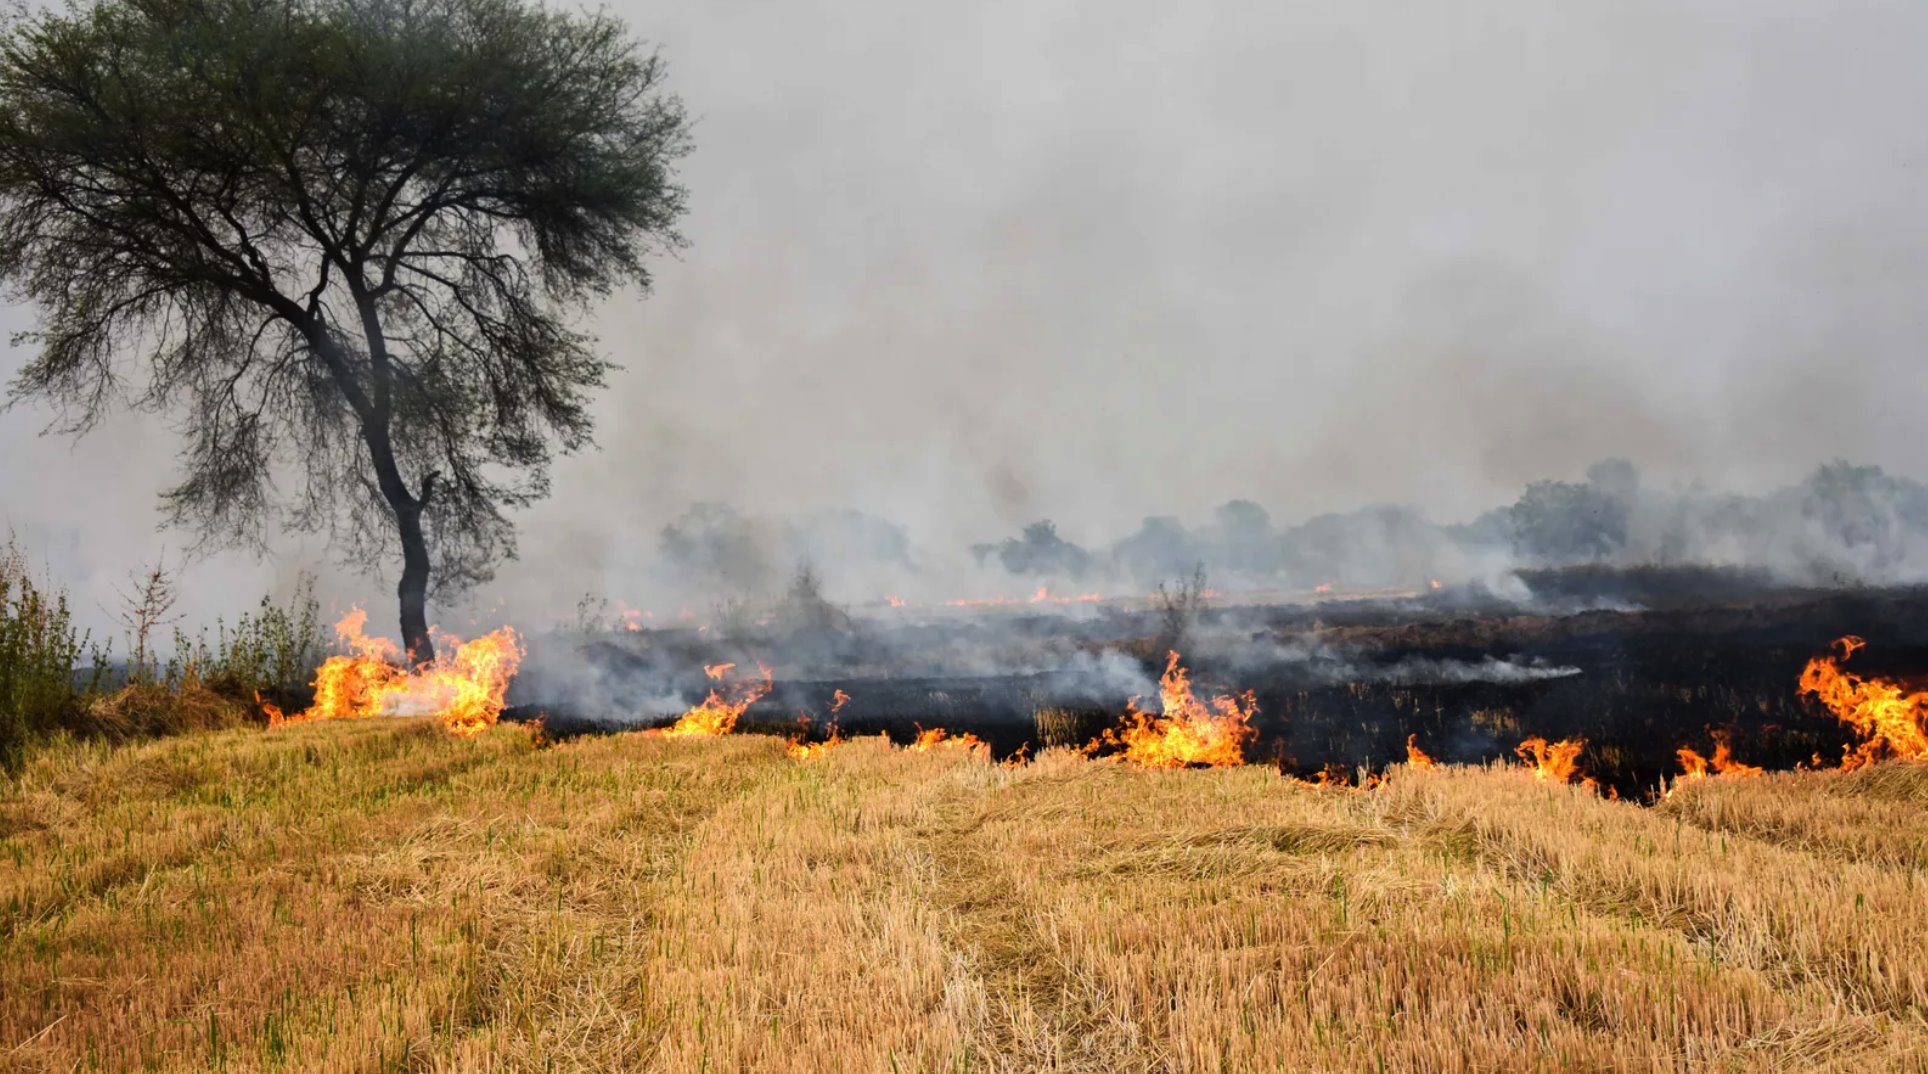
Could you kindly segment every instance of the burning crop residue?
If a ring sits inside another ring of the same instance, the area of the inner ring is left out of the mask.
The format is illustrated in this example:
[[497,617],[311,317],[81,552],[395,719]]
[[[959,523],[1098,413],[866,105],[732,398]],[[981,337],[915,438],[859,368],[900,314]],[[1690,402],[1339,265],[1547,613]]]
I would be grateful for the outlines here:
[[335,625],[336,632],[346,652],[328,658],[316,671],[314,703],[301,713],[285,714],[273,704],[263,703],[271,727],[294,723],[336,719],[360,719],[388,715],[434,715],[450,733],[465,737],[479,734],[495,723],[503,708],[505,694],[524,653],[517,633],[508,626],[468,642],[445,635],[440,640],[454,649],[451,656],[412,670],[401,665],[399,648],[387,639],[365,635],[366,612],[356,607]]
[[1573,738],[1550,742],[1541,737],[1535,736],[1522,741],[1515,749],[1515,753],[1526,763],[1536,780],[1543,782],[1572,783],[1579,775],[1578,758],[1585,745],[1585,739]]
[[1748,778],[1762,775],[1764,771],[1761,767],[1743,763],[1734,759],[1729,733],[1722,731],[1713,731],[1714,749],[1711,757],[1704,756],[1686,745],[1675,751],[1683,772],[1676,782],[1683,782],[1717,776]]
[[798,720],[801,731],[787,743],[786,749],[789,756],[799,761],[821,756],[845,741],[837,721],[838,715],[851,699],[848,693],[840,688],[834,690],[829,710],[830,716],[827,737],[821,741],[809,741],[810,720],[808,716],[799,716]]
[[1437,766],[1437,760],[1417,746],[1417,733],[1408,735],[1406,744],[1407,756],[1407,764],[1413,768],[1433,768]]
[[[710,737],[730,734],[743,714],[752,704],[770,692],[774,684],[770,668],[759,665],[762,679],[739,683],[732,687],[722,686],[711,688],[703,702],[683,713],[672,726],[660,730],[660,734],[673,737]],[[724,677],[736,666],[733,662],[705,666],[706,675],[721,685]]]
[[961,751],[979,753],[988,758],[990,754],[990,746],[973,734],[953,735],[943,728],[925,729],[918,725],[916,737],[905,747],[909,752],[924,753],[938,751]]
[[800,737],[790,740],[786,745],[786,752],[791,758],[801,761],[822,756],[845,741],[840,731],[833,727],[828,738],[815,742]]
[[1195,766],[1230,766],[1244,763],[1244,747],[1258,734],[1251,721],[1257,714],[1256,696],[1250,691],[1238,696],[1217,695],[1208,703],[1199,700],[1192,692],[1189,674],[1181,665],[1178,652],[1169,652],[1167,668],[1160,681],[1161,712],[1155,714],[1140,710],[1134,697],[1122,727],[1107,731],[1087,749],[1119,748],[1126,763],[1146,768],[1175,768]]
[[[1100,593],[1087,593],[1072,595],[1053,594],[1048,587],[1040,586],[1027,597],[1021,598],[1002,596],[983,598],[951,598],[943,602],[946,606],[967,608],[1049,604],[1062,605],[1098,603],[1104,599]],[[888,597],[891,607],[902,607],[903,603],[898,597]]]
[[1851,770],[1888,759],[1928,760],[1928,692],[1906,690],[1895,682],[1879,677],[1866,677],[1844,670],[1841,665],[1867,644],[1861,637],[1850,635],[1833,643],[1839,654],[1816,657],[1808,661],[1799,678],[1799,691],[1816,696],[1835,716],[1854,731],[1861,741],[1845,748],[1841,768]]

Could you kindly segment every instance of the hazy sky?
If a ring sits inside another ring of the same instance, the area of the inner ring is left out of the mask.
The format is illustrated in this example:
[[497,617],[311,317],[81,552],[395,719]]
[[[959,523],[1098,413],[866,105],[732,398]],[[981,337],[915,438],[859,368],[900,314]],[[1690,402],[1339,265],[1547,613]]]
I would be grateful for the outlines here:
[[[1921,347],[1928,267],[1927,4],[1770,0],[1232,3],[760,3],[689,0],[616,8],[662,49],[697,125],[682,177],[691,192],[687,251],[658,265],[655,294],[612,301],[595,318],[607,352],[626,367],[601,403],[601,451],[561,463],[552,500],[522,514],[524,562],[505,571],[501,590],[517,601],[598,586],[614,591],[654,552],[656,530],[693,498],[724,498],[750,511],[855,506],[904,522],[918,544],[954,549],[1050,515],[1072,539],[1108,541],[1153,512],[1196,518],[1236,495],[1257,499],[1283,521],[1376,501],[1409,501],[1444,521],[1467,517],[1541,476],[1571,477],[1604,454],[1631,457],[1651,478],[1750,489],[1781,483],[1836,455],[1928,478],[1918,443],[1928,388]],[[163,425],[128,418],[76,444],[36,437],[44,413],[0,414],[0,512],[67,581],[90,595],[179,537],[157,533],[154,493],[166,483],[175,442]],[[197,610],[242,607],[304,557],[291,551],[265,566],[237,556],[194,567]]]

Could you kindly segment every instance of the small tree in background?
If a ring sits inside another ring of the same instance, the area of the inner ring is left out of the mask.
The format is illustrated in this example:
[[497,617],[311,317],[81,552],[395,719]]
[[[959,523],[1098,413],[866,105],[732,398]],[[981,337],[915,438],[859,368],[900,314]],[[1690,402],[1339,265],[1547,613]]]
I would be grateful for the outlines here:
[[127,631],[129,662],[127,677],[131,682],[142,683],[149,679],[156,663],[153,645],[155,631],[179,620],[173,609],[178,601],[178,591],[174,575],[166,568],[164,557],[142,574],[129,574],[130,588],[119,592],[122,607],[119,616],[122,627]]
[[684,205],[669,169],[688,146],[681,104],[660,90],[664,70],[611,15],[554,12],[531,0],[107,0],[62,11],[22,9],[0,30],[0,276],[39,310],[38,354],[13,384],[13,400],[44,399],[62,410],[61,430],[86,431],[118,402],[179,413],[186,440],[180,482],[163,495],[167,518],[215,544],[260,543],[267,522],[326,532],[363,569],[400,552],[400,631],[413,661],[431,660],[426,595],[484,581],[515,546],[505,511],[544,494],[551,455],[590,443],[589,394],[611,368],[567,322],[590,301],[630,282],[647,288],[646,254],[680,241],[672,228]]
[[1153,655],[1162,660],[1165,653],[1189,647],[1193,630],[1206,603],[1207,584],[1204,563],[1198,562],[1190,575],[1178,581],[1175,585],[1160,581],[1153,594],[1154,602],[1159,617],[1160,629]]

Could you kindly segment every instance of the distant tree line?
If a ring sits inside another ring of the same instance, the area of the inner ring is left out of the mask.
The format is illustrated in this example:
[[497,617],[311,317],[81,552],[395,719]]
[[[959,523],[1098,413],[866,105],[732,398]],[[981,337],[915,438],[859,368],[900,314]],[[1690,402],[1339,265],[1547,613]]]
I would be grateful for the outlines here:
[[[1486,576],[1509,569],[1586,565],[1727,565],[1764,569],[1793,582],[1894,581],[1928,578],[1928,486],[1874,467],[1835,461],[1819,466],[1798,483],[1758,495],[1649,487],[1631,462],[1608,458],[1589,467],[1580,481],[1545,480],[1529,483],[1515,500],[1462,523],[1436,524],[1408,506],[1382,505],[1314,516],[1295,525],[1279,526],[1264,507],[1245,499],[1218,506],[1207,523],[1191,526],[1170,515],[1146,517],[1136,531],[1106,546],[1086,547],[1066,537],[1051,518],[1032,521],[1011,537],[970,546],[976,564],[1038,583],[1131,584],[1142,587],[1191,575],[1201,564],[1217,585],[1309,586],[1327,582],[1354,587],[1423,585],[1434,577]],[[782,521],[754,520],[723,504],[697,504],[663,529],[660,546],[668,562],[686,574],[749,589],[779,586],[797,562],[815,563],[832,579],[877,566],[914,570],[912,543],[902,526],[857,511],[830,511]]]

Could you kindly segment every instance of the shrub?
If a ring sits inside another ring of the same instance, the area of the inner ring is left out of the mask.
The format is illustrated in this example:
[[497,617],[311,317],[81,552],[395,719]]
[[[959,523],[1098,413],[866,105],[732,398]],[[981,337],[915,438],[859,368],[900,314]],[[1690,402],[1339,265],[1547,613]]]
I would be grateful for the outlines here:
[[88,637],[73,626],[66,592],[36,582],[19,548],[10,540],[0,552],[0,772],[16,769],[30,740],[69,722],[78,712],[84,687],[76,675],[83,654],[92,653],[96,686],[101,662]]
[[281,605],[264,596],[255,612],[242,614],[231,627],[223,620],[217,620],[215,641],[211,647],[204,635],[191,641],[177,631],[175,638],[176,656],[165,677],[167,685],[178,692],[193,682],[236,701],[250,703],[259,698],[286,708],[305,708],[310,698],[310,679],[329,646],[321,625],[319,604],[313,595],[314,577],[303,573],[286,605]]
[[1163,653],[1187,648],[1201,612],[1205,606],[1206,578],[1203,562],[1196,565],[1191,575],[1172,586],[1160,581],[1153,595],[1160,626],[1153,654],[1155,658],[1162,657]]

